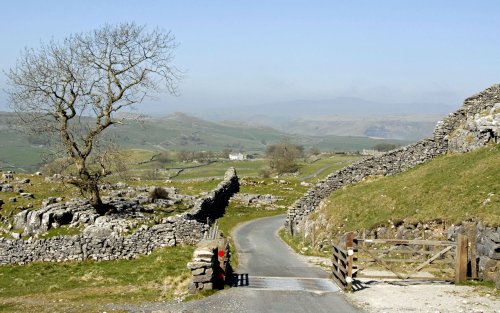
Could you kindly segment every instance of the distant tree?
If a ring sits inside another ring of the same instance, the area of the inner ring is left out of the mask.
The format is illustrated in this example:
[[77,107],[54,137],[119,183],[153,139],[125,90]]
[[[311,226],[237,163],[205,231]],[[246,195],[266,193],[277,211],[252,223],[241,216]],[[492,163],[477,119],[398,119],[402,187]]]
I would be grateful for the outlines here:
[[162,164],[164,164],[169,163],[173,161],[173,159],[170,153],[166,151],[163,151],[154,156],[154,161],[156,161]]
[[319,148],[317,147],[311,147],[308,152],[309,155],[317,155],[321,154],[321,152]]
[[301,146],[290,143],[289,141],[285,139],[276,144],[270,145],[267,147],[266,154],[269,160],[269,164],[271,169],[276,171],[278,174],[289,173],[297,171],[298,169],[297,159],[303,156],[303,147]]
[[212,160],[215,156],[214,152],[209,150],[209,151],[206,152],[206,157],[207,161],[208,161]]
[[222,154],[222,158],[229,159],[229,156],[232,151],[233,150],[229,149],[225,148],[227,149],[223,149]]
[[178,159],[181,161],[185,162],[189,162],[193,161],[194,157],[194,153],[191,151],[183,150],[181,150],[177,152]]
[[138,26],[132,23],[125,23],[114,26],[108,25],[90,32],[71,35],[60,42],[52,41],[36,49],[26,49],[17,61],[17,65],[6,73],[9,86],[8,90],[10,105],[19,115],[24,124],[34,132],[56,134],[60,137],[63,149],[74,170],[64,180],[78,187],[84,196],[88,197],[99,214],[104,214],[109,208],[101,202],[98,184],[110,171],[106,164],[102,150],[97,154],[95,148],[104,130],[113,125],[120,124],[121,120],[116,117],[115,113],[129,106],[140,103],[153,92],[159,91],[162,86],[173,95],[179,76],[175,68],[171,66],[172,52],[176,46],[173,35],[157,30],[147,32],[144,26]]
[[397,146],[396,144],[386,143],[380,143],[374,146],[373,145],[373,149],[381,152],[386,152],[397,148]]
[[205,161],[207,158],[206,153],[202,151],[197,151],[199,152],[194,152],[194,157],[193,157],[196,161],[201,162]]

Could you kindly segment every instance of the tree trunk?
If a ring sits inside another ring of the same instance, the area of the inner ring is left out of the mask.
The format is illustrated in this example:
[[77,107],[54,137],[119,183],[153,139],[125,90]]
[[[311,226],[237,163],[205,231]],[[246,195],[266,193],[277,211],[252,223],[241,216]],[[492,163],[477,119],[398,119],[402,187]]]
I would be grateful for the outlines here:
[[103,203],[100,196],[99,189],[97,182],[92,181],[88,183],[90,183],[89,190],[87,191],[90,203],[96,210],[96,211],[99,215],[103,215],[107,213],[111,208],[112,207],[108,205]]
[[89,172],[83,160],[75,160],[75,164],[79,172],[79,178],[73,181],[70,181],[70,183],[78,187],[81,191],[84,196],[87,197],[91,204],[99,215],[103,215],[107,213],[112,207],[109,205],[103,203],[101,199],[99,190],[98,181],[99,181],[98,177],[93,177]]

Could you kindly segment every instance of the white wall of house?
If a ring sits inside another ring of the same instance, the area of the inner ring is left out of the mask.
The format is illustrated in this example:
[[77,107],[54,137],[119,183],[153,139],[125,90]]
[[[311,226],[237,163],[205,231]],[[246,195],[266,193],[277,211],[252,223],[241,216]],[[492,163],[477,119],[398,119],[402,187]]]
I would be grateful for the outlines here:
[[246,155],[244,155],[241,153],[233,153],[235,154],[231,153],[233,154],[229,154],[229,159],[232,160],[246,160]]

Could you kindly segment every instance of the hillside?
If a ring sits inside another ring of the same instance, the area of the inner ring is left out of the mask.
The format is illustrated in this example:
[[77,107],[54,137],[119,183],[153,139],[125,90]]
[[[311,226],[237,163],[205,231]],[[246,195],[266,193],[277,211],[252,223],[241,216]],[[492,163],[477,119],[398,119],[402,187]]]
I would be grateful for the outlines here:
[[[285,137],[291,138],[293,142],[302,145],[307,148],[314,146],[318,147],[324,151],[357,151],[372,147],[383,140],[360,136],[356,137],[338,136],[329,135],[321,136],[310,136],[289,134],[269,127],[259,126],[252,127],[234,123],[215,123],[181,113],[175,113],[162,118],[145,117],[140,119],[125,117],[122,125],[110,129],[105,133],[107,138],[114,142],[122,149],[140,149],[153,151],[170,150],[221,151],[225,149],[247,153],[263,153],[268,145],[274,143]],[[16,116],[12,113],[0,112],[0,168],[24,169],[28,171],[36,170],[41,160],[40,155],[47,151],[42,138],[29,137],[14,129]],[[391,142],[401,145],[407,142],[392,140]]]
[[236,107],[230,107],[191,113],[215,121],[228,120],[255,126],[260,125],[270,126],[284,132],[312,136],[323,135],[350,136],[363,136],[414,141],[431,135],[436,123],[443,115],[453,111],[456,107],[439,103],[380,103],[352,97],[340,97],[332,99],[288,101],[259,105]]
[[488,146],[467,154],[449,154],[435,159],[398,175],[382,177],[371,177],[360,183],[340,189],[334,192],[327,198],[322,206],[313,214],[312,219],[322,216],[333,229],[343,224],[343,230],[368,229],[381,225],[387,225],[389,220],[403,220],[408,223],[414,223],[439,219],[445,221],[448,225],[467,220],[480,220],[487,224],[495,226],[500,226],[500,152],[500,144]]

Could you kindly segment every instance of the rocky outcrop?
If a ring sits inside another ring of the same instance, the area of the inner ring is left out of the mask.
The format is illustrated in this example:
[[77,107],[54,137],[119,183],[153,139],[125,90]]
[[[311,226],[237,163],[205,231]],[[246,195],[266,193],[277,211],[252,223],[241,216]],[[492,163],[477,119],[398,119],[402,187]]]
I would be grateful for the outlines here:
[[[62,261],[91,259],[100,260],[129,259],[138,255],[150,253],[155,248],[180,244],[196,244],[203,239],[209,228],[206,217],[213,220],[222,215],[229,199],[239,188],[238,178],[234,168],[230,168],[226,173],[224,180],[215,189],[202,199],[198,205],[191,211],[181,215],[168,217],[160,221],[152,220],[156,224],[150,227],[146,222],[139,226],[138,221],[147,222],[142,214],[143,208],[138,201],[128,201],[122,198],[115,198],[111,200],[117,212],[107,216],[98,216],[87,201],[81,200],[76,200],[69,203],[52,203],[42,209],[32,211],[26,210],[16,215],[15,224],[27,234],[35,229],[39,230],[64,224],[83,223],[87,225],[81,234],[73,236],[58,236],[47,239],[35,240],[32,236],[29,240],[0,238],[0,264],[24,264],[36,261]],[[139,228],[129,235],[124,235],[122,230],[131,225]]]
[[238,201],[246,205],[251,206],[257,207],[264,206],[269,206],[274,204],[283,198],[281,197],[269,194],[251,194],[245,193],[243,194],[239,193],[232,198],[232,201]]
[[482,111],[466,117],[466,119],[461,126],[450,134],[449,138],[449,151],[468,152],[479,148],[490,142],[500,143],[500,103],[496,103],[492,108],[487,108]]
[[82,200],[77,199],[64,203],[51,203],[40,209],[36,210],[24,210],[14,216],[14,227],[23,230],[23,235],[28,236],[43,232],[45,232],[51,228],[56,228],[63,225],[74,223],[92,224],[99,216],[87,200]]
[[442,140],[444,144],[449,144],[449,150],[465,152],[476,149],[491,141],[498,143],[499,141],[500,127],[499,123],[500,115],[500,85],[496,84],[481,92],[466,99],[462,107],[452,113],[442,121],[437,124],[434,134],[434,138],[438,140]]

